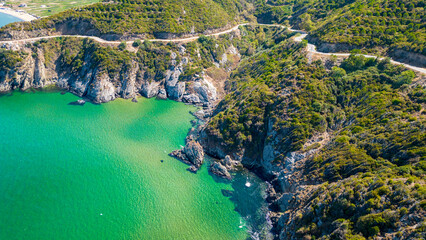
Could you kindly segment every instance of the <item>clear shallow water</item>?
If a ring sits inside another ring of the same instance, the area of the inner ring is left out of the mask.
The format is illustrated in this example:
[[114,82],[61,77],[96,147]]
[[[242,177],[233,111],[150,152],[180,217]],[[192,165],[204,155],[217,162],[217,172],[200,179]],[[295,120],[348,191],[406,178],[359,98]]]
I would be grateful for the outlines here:
[[1,27],[5,25],[13,22],[22,21],[21,19],[8,15],[9,14],[0,13],[0,27]]
[[[184,139],[190,127],[190,121],[194,118],[188,113],[195,108],[176,102],[141,98],[138,103],[120,99],[106,104],[96,105],[88,103],[83,106],[68,105],[68,103],[77,100],[76,96],[69,94],[62,95],[57,92],[45,92],[25,93],[15,92],[0,99],[0,239],[246,239],[249,231],[259,231],[264,227],[265,205],[262,200],[261,190],[265,187],[260,180],[246,173],[238,174],[232,183],[226,183],[210,175],[204,165],[197,175],[185,171],[186,165],[168,156],[168,153],[184,144]],[[246,181],[252,182],[252,188],[244,187]],[[233,191],[231,197],[226,196],[229,192],[225,190]]]

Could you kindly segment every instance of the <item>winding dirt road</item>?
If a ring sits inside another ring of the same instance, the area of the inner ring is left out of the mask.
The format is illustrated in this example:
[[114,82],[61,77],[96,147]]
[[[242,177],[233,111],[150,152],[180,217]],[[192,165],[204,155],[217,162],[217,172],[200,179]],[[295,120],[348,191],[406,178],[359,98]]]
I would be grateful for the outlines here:
[[[316,50],[316,46],[312,44],[308,43],[307,46],[307,51],[311,53],[314,53],[319,55],[330,56],[334,55],[335,56],[346,57],[350,56],[350,53],[332,53],[320,52]],[[426,69],[424,68],[414,66],[404,63],[393,60],[391,60],[392,65],[393,64],[400,65],[406,66],[405,67],[420,73],[425,74],[426,74]],[[308,34],[305,31],[292,29],[291,28],[287,28],[290,31],[299,33],[299,35],[294,37],[293,40],[297,42],[300,42],[307,37]],[[286,28],[286,27],[281,25],[276,25],[260,24],[258,25],[271,26]],[[369,58],[377,58],[377,56],[372,55],[362,54],[364,57]],[[384,59],[383,57],[379,57],[380,60]]]
[[[25,43],[38,41],[44,39],[48,39],[60,37],[66,37],[87,38],[92,39],[100,43],[116,45],[120,44],[123,41],[110,41],[94,36],[70,35],[54,35],[50,36],[46,36],[19,40],[14,40],[0,41],[0,45],[10,44]],[[286,28],[290,31],[299,33],[300,34],[292,39],[297,42],[301,42],[308,35],[305,31],[292,29],[282,25],[272,24],[254,24],[256,25],[265,26]],[[308,43],[307,46],[307,52],[326,56],[330,56],[332,55],[337,56],[346,57],[350,56],[350,53],[332,53],[320,52],[316,50],[316,46]],[[195,36],[193,37],[174,39],[145,39],[153,42],[188,42],[196,40],[201,36]],[[404,63],[393,60],[391,60],[391,63],[404,66],[407,68],[426,75],[426,68],[417,67]],[[251,23],[245,23],[234,26],[232,28],[216,33],[204,35],[207,36],[217,36],[229,33],[237,30],[241,26],[248,25]],[[377,56],[362,54],[368,58],[377,58]],[[126,41],[127,44],[132,44],[135,40]],[[379,59],[383,59],[381,56]]]
[[[111,41],[100,38],[95,36],[75,35],[50,35],[52,36],[47,36],[31,38],[25,39],[0,41],[0,45],[9,44],[25,43],[38,41],[44,39],[48,39],[62,37],[88,38],[96,41],[100,43],[117,45],[123,42],[124,41]],[[195,36],[193,37],[184,38],[170,39],[140,39],[142,42],[147,40],[153,42],[188,42],[196,40],[201,36]],[[217,36],[229,33],[235,31],[241,26],[248,25],[246,22],[245,24],[241,24],[237,25],[232,28],[216,33],[204,35],[207,36]],[[128,44],[132,44],[136,39],[133,40],[125,41]]]

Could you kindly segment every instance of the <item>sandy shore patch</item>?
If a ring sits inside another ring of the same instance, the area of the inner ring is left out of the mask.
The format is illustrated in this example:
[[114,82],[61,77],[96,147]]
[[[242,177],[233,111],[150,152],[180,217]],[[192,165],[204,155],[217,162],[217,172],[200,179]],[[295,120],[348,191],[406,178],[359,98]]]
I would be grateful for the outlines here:
[[24,21],[31,21],[37,19],[36,17],[32,15],[25,12],[19,12],[15,10],[8,8],[1,7],[0,9],[0,13],[2,13],[10,15],[18,18]]

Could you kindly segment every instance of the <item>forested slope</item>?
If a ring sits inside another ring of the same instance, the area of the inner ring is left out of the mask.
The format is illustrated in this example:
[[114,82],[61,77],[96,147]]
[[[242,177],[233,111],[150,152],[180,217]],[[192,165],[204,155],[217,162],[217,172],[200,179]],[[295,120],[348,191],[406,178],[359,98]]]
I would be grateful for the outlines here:
[[425,5],[424,1],[416,0],[338,0],[334,1],[330,0],[271,0],[266,2],[258,2],[256,12],[261,21],[268,22],[288,23],[293,26],[310,32],[310,40],[319,43],[341,44],[333,49],[325,48],[323,50],[340,51],[346,51],[356,48],[361,48],[367,51],[383,54],[399,55],[403,53],[394,53],[399,50],[426,55],[426,47],[425,43],[426,31]]
[[31,22],[25,22],[15,23],[2,28],[1,32],[3,38],[13,37],[18,38],[26,37],[26,34],[17,34],[10,36],[10,33],[16,31],[24,31],[28,34],[29,30],[30,31],[43,35],[59,32],[65,34],[95,35],[110,39],[118,39],[129,36],[170,37],[175,35],[199,33],[220,28],[228,27],[244,19],[244,15],[248,17],[251,10],[251,6],[244,1],[232,0],[180,0],[176,1],[168,0],[151,0],[147,1],[137,0],[118,0],[114,1],[107,1],[73,9],[48,17]]
[[426,155],[425,122],[425,98],[424,79],[413,82],[415,75],[412,71],[390,64],[388,60],[379,61],[354,55],[336,66],[327,69],[321,61],[308,64],[303,52],[303,45],[286,42],[246,60],[232,75],[228,87],[229,93],[218,107],[216,114],[210,121],[205,130],[207,150],[219,156],[223,152],[241,160],[248,167],[256,170],[272,181],[278,193],[270,197],[277,212],[278,231],[281,239],[365,239],[369,237],[390,236],[400,239],[421,239],[425,233],[425,208],[426,204],[425,171]]
[[[29,88],[25,83],[37,84],[43,80],[47,84],[55,81],[82,96],[96,99],[105,82],[116,89],[106,100],[113,100],[116,96],[131,97],[140,94],[149,97],[163,95],[176,100],[212,106],[215,98],[195,102],[191,99],[202,99],[208,85],[200,76],[207,72],[212,79],[223,76],[226,94],[211,115],[206,114],[207,124],[201,129],[199,140],[207,153],[221,159],[229,155],[271,182],[274,188],[269,194],[276,234],[282,239],[366,239],[370,238],[425,239],[426,195],[425,179],[426,163],[426,111],[425,79],[401,66],[391,64],[389,60],[368,59],[355,54],[340,62],[332,58],[311,62],[307,60],[306,43],[297,43],[289,39],[293,34],[281,28],[268,28],[244,26],[238,32],[216,38],[203,36],[196,41],[180,45],[144,42],[135,43],[136,52],[102,46],[89,40],[62,38],[28,44],[22,52],[0,50],[1,83],[9,89]],[[257,19],[289,23],[309,31],[313,41],[348,45],[368,51],[383,53],[398,50],[425,55],[425,34],[424,3],[420,1],[370,0],[344,1],[277,0],[253,2]],[[244,2],[232,1],[133,1],[122,0],[114,2],[105,2],[70,11],[31,23],[14,24],[2,29],[3,37],[25,37],[13,33],[32,32],[39,34],[50,34],[56,31],[80,31],[109,38],[158,35],[164,33],[184,34],[220,28],[250,17],[251,5]],[[34,69],[33,76],[25,76],[26,63],[35,69],[47,68],[49,74],[41,75]],[[202,83],[204,88],[198,92],[196,85]]]

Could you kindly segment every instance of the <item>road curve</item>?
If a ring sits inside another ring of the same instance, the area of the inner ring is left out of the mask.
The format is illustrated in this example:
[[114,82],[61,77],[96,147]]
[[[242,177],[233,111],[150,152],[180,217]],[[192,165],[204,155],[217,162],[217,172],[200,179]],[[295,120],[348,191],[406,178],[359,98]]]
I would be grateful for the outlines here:
[[[49,35],[51,36],[46,36],[31,38],[16,40],[10,40],[0,41],[0,45],[8,44],[25,43],[38,41],[44,39],[48,39],[62,37],[88,38],[96,41],[100,43],[111,44],[117,45],[123,42],[124,41],[111,41],[103,39],[99,37],[94,36],[76,35]],[[196,40],[201,36],[195,36],[193,37],[173,39],[138,39],[142,41],[161,42],[188,42]],[[204,35],[207,36],[217,36],[229,33],[235,31],[241,26],[248,25],[248,23],[244,23],[246,24],[240,24],[235,26],[231,28],[217,33],[210,34]],[[136,39],[133,40],[125,41],[128,44],[132,44]]]
[[[307,46],[307,51],[311,53],[316,53],[314,54],[329,56],[333,55],[336,56],[347,57],[351,55],[350,53],[332,53],[320,52],[316,50],[316,46],[312,44],[308,43]],[[292,29],[281,25],[269,24],[260,24],[258,25],[269,26],[274,26],[279,27],[286,28],[290,31],[299,33],[299,35],[294,37],[293,40],[297,42],[301,42],[304,38],[306,38],[308,34],[305,31]],[[424,68],[414,66],[404,63],[393,60],[389,61],[393,64],[399,65],[403,65],[405,67],[420,73],[425,74],[426,74],[426,69]],[[385,58],[374,56],[375,55],[360,54],[367,58],[379,58],[377,59],[382,60]]]
[[[110,41],[94,36],[72,35],[53,35],[51,36],[47,36],[32,38],[18,40],[14,40],[0,41],[0,45],[22,43],[33,42],[38,41],[44,39],[48,39],[60,37],[66,37],[87,38],[92,39],[100,43],[118,45],[123,41]],[[251,24],[255,25],[286,28],[290,31],[300,33],[296,36],[292,39],[297,42],[301,42],[308,35],[305,31],[292,29],[282,25],[274,24]],[[192,37],[175,39],[140,39],[141,41],[162,42],[188,42],[196,40],[201,36],[196,36]],[[346,57],[350,56],[350,53],[332,53],[320,52],[316,50],[316,46],[308,43],[307,46],[307,52],[314,53],[319,55],[332,56],[330,55]],[[390,60],[392,64],[402,65],[407,68],[426,75],[426,69],[424,68],[414,66],[404,63],[393,60]],[[204,35],[207,36],[217,36],[225,34],[232,32],[236,30],[241,26],[248,25],[252,23],[244,23],[235,26],[229,29],[220,32]],[[375,58],[382,59],[384,58],[371,55],[361,54],[365,57],[370,58]],[[132,44],[135,40],[126,41],[127,44]]]

